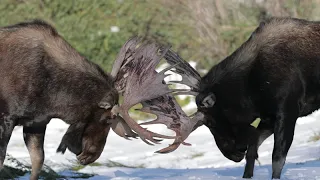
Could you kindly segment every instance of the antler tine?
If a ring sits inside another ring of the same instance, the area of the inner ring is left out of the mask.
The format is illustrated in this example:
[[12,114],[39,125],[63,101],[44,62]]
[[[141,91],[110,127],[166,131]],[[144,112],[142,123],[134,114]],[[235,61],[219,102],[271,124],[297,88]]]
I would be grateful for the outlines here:
[[169,129],[173,130],[176,134],[175,141],[170,146],[159,151],[156,153],[168,153],[173,151],[178,148],[180,144],[187,145],[191,144],[184,142],[184,141],[192,131],[203,124],[202,119],[203,121],[203,117],[201,114],[197,113],[193,115],[192,119],[186,115],[176,101],[174,97],[170,94],[167,94],[160,97],[143,102],[142,101],[143,108],[139,109],[140,111],[154,114],[158,117],[156,119],[148,122],[141,123],[140,125],[159,124],[165,124]]
[[188,146],[192,145],[183,141],[188,137],[189,134],[202,125],[203,125],[204,115],[198,111],[193,117],[189,123],[185,124],[181,124],[181,126],[183,125],[185,129],[184,130],[182,126],[180,129],[174,128],[170,128],[173,130],[177,133],[177,136],[175,140],[172,144],[167,147],[160,150],[156,151],[156,153],[169,153],[177,149],[180,145],[181,144]]
[[111,76],[115,78],[118,76],[118,73],[123,65],[124,61],[129,59],[126,58],[126,55],[131,52],[128,50],[139,43],[141,40],[141,38],[137,37],[133,37],[127,41],[121,48],[117,58],[116,59],[114,64],[113,65],[111,73]]
[[174,92],[174,94],[175,96],[180,95],[191,95],[195,96],[199,93],[191,91],[190,91],[186,91],[182,92]]
[[171,69],[174,68],[178,66],[180,64],[178,63],[171,65],[168,67],[164,69],[159,72],[160,74],[164,74],[166,72],[170,70],[170,71],[174,72],[175,71]]
[[174,83],[183,84],[188,86],[192,89],[194,89],[198,88],[198,86],[194,84],[190,83],[190,81],[183,79],[180,81],[169,81],[169,83]]
[[119,116],[118,115],[115,119],[109,120],[108,121],[111,125],[111,127],[115,133],[119,136],[124,138],[128,140],[130,140],[129,138],[131,137],[136,139],[138,135],[132,131],[122,118]]
[[169,49],[165,55],[164,57],[167,61],[168,63],[172,65],[176,64],[180,64],[179,68],[177,70],[178,72],[183,73],[192,74],[194,78],[195,78],[200,81],[201,77],[197,71],[193,68],[191,67],[189,63],[184,60],[176,53],[170,49]]
[[170,81],[176,83],[184,84],[190,87],[192,92],[197,92],[199,88],[199,83],[201,79],[201,77],[197,71],[193,68],[191,67],[189,63],[188,63],[184,60],[176,53],[170,49],[169,49],[165,55],[164,57],[169,64],[175,66],[175,70],[169,70],[176,73],[182,76],[182,81]]
[[[119,112],[123,117],[123,118],[131,129],[135,131],[140,137],[144,142],[148,142],[145,140],[148,140],[155,143],[156,142],[158,142],[159,141],[153,138],[157,137],[158,138],[173,139],[176,137],[174,136],[169,136],[163,135],[156,133],[150,131],[144,128],[143,128],[137,123],[132,119],[128,113],[128,108],[124,107],[123,108],[119,108]],[[146,143],[149,144],[151,143]]]

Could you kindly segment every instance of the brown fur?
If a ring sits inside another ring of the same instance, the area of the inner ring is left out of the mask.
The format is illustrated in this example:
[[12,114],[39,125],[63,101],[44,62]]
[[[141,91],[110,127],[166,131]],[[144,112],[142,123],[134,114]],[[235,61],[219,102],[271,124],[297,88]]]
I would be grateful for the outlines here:
[[[64,148],[60,151],[64,152],[67,148],[76,154],[81,153],[81,163],[86,164],[93,162],[99,157],[104,147],[110,126],[102,121],[101,118],[105,111],[99,104],[106,104],[114,105],[118,99],[118,94],[113,85],[113,78],[107,74],[99,67],[82,56],[63,39],[52,26],[42,21],[37,20],[35,21],[22,23],[11,26],[0,28],[0,140],[0,167],[2,166],[6,152],[6,148],[14,126],[21,124],[24,128],[25,141],[29,151],[32,162],[32,172],[31,179],[37,179],[43,163],[43,140],[47,123],[53,118],[59,118],[71,125],[60,145]],[[96,133],[91,130],[96,128],[100,130],[104,133]],[[90,146],[96,147],[90,150]],[[99,139],[99,143],[95,142]]]

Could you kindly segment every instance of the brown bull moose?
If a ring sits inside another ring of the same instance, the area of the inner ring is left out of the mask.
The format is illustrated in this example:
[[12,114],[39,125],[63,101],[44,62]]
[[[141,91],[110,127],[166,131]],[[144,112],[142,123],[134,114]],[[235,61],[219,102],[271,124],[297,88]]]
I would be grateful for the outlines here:
[[[18,125],[23,126],[23,137],[31,158],[32,168],[30,179],[38,179],[44,159],[44,153],[43,146],[46,126],[52,118],[59,118],[70,125],[57,150],[63,153],[68,149],[76,155],[80,163],[85,165],[94,162],[100,155],[104,147],[110,127],[119,135],[125,138],[138,136],[148,144],[160,142],[158,138],[175,138],[174,143],[167,148],[159,151],[159,153],[165,153],[173,151],[181,144],[194,129],[201,124],[202,115],[196,115],[193,121],[182,111],[173,97],[174,93],[184,93],[183,90],[170,90],[164,80],[164,72],[171,68],[159,73],[154,70],[163,57],[173,53],[168,47],[160,46],[150,42],[144,42],[137,38],[131,39],[123,46],[115,63],[111,74],[107,74],[99,67],[82,56],[63,39],[52,26],[41,20],[37,20],[0,28],[0,166],[1,170],[5,158],[7,146],[14,127]],[[141,103],[143,107],[142,111],[157,114],[157,119],[148,123],[163,123],[176,132],[176,136],[167,136],[154,133],[138,125],[128,114],[128,110],[137,103]],[[123,103],[118,105],[119,95],[124,95]],[[176,62],[178,66],[188,64],[184,62]],[[200,76],[194,71],[190,71],[196,73],[195,77],[199,82]]]

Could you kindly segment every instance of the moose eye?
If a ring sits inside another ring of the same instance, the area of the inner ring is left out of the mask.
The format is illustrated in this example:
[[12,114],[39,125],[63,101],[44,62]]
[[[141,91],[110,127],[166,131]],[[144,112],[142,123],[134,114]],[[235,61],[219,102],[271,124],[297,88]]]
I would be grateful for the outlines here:
[[209,108],[214,106],[213,105],[215,104],[216,99],[214,94],[212,93],[211,93],[203,99],[201,103],[201,106],[205,108]]

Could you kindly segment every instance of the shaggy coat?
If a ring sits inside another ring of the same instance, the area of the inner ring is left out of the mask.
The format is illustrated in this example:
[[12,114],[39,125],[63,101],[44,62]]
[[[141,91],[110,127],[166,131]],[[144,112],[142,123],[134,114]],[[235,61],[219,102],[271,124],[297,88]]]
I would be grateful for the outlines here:
[[[236,162],[242,161],[246,152],[247,163],[245,170],[244,177],[249,178],[253,176],[254,160],[258,158],[257,149],[265,139],[274,133],[274,147],[272,157],[272,178],[279,178],[289,149],[293,140],[295,125],[297,118],[311,113],[320,108],[320,23],[298,19],[288,18],[272,18],[260,24],[247,41],[233,53],[211,69],[202,79],[200,85],[200,93],[196,99],[200,111],[206,113],[206,125],[211,131],[219,148],[224,156]],[[258,117],[262,119],[257,129],[249,125]],[[208,105],[204,100],[209,96],[216,104]]]
[[98,106],[99,103],[108,103],[111,105],[116,103],[118,99],[118,93],[113,87],[113,82],[111,77],[105,73],[99,67],[82,56],[63,39],[51,25],[39,20],[30,22],[22,23],[11,26],[0,28],[0,140],[0,170],[3,165],[6,153],[7,146],[13,129],[17,125],[23,126],[24,139],[30,154],[32,163],[32,170],[31,179],[37,179],[44,160],[43,143],[46,126],[52,118],[59,118],[71,125],[60,146],[60,151],[64,151],[67,147],[78,156],[80,163],[85,164],[91,163],[99,157],[103,149],[110,127],[105,121],[101,121],[101,116],[106,111]]

